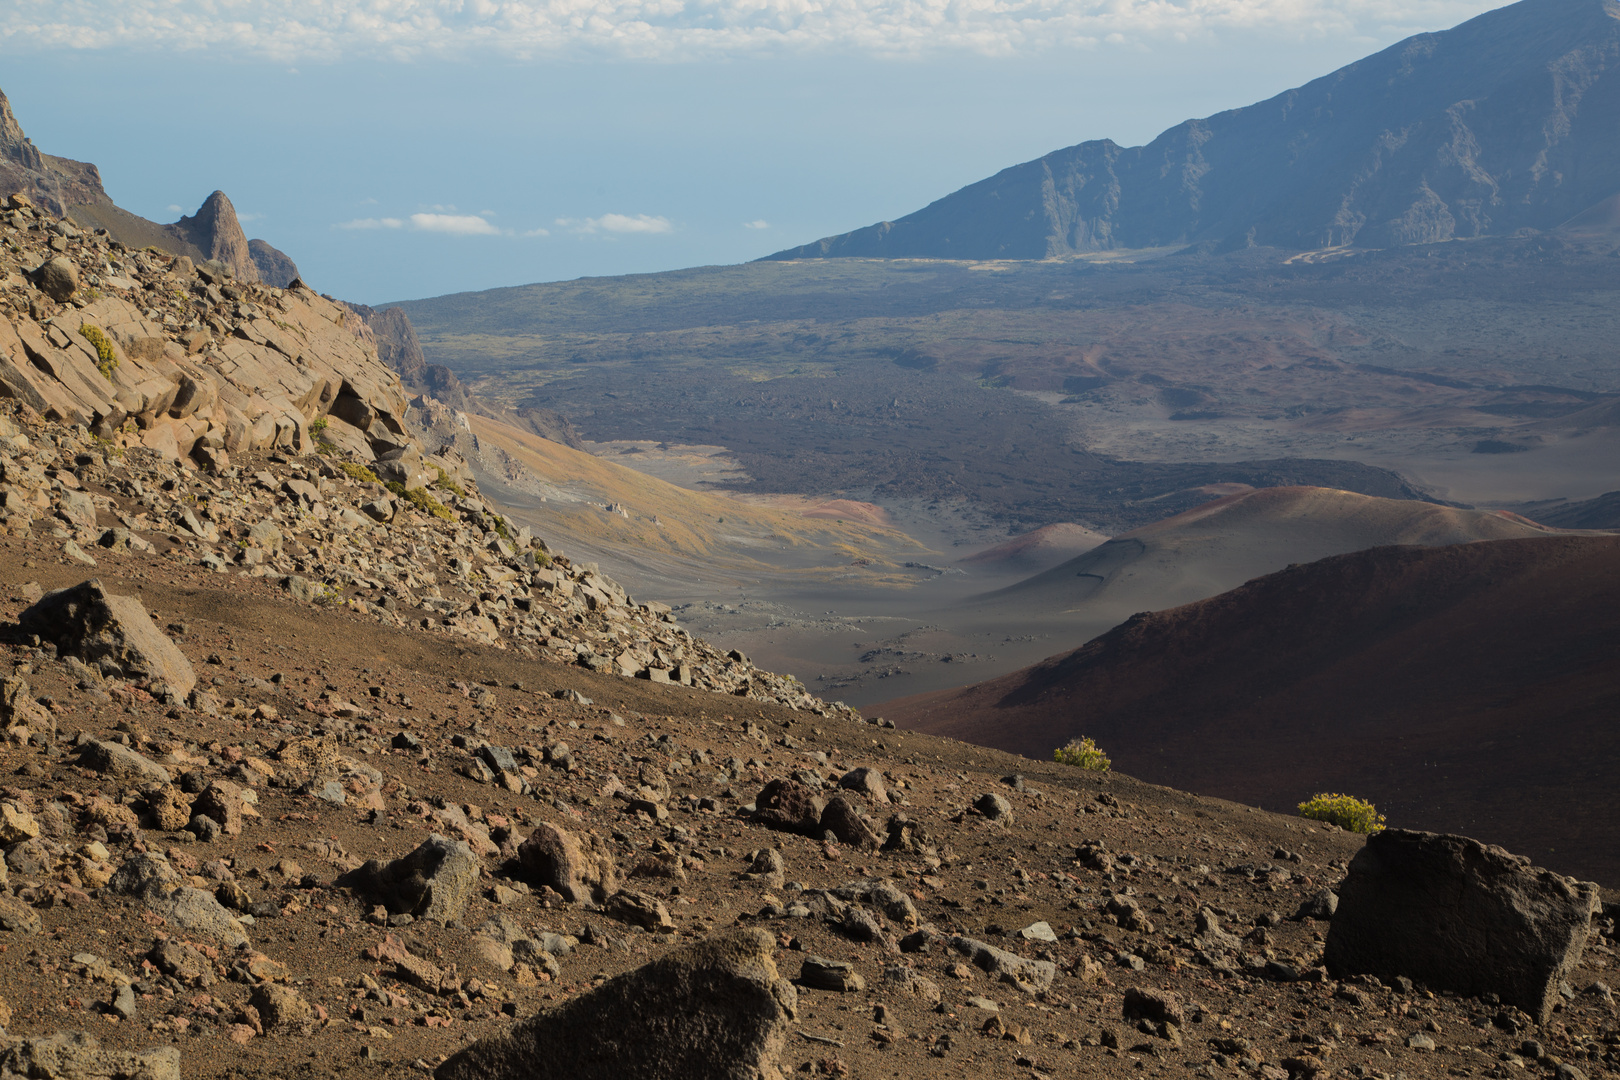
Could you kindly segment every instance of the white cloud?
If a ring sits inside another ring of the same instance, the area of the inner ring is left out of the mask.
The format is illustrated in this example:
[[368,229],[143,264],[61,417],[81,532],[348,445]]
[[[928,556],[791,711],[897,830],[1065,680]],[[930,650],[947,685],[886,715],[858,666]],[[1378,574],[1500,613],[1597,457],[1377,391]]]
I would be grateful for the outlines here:
[[497,54],[522,59],[566,49],[592,49],[608,55],[664,59],[831,48],[882,55],[912,55],[941,50],[964,50],[993,55],[1026,54],[1049,48],[1179,37],[1223,28],[1272,29],[1316,37],[1392,34],[1444,27],[1497,5],[1500,0],[9,0],[0,11],[0,48],[81,50],[114,47],[221,52],[265,56],[287,63],[361,55],[403,60],[422,55]]
[[744,228],[752,230],[763,230],[771,228],[769,223],[761,219],[743,223]]
[[633,216],[615,213],[608,213],[600,217],[579,219],[559,218],[554,222],[558,227],[578,233],[590,233],[605,232],[619,234],[661,234],[673,231],[673,224],[666,217],[641,214]]
[[340,229],[355,230],[400,229],[404,224],[402,220],[397,218],[363,218],[341,223],[333,226]]
[[526,231],[522,235],[526,237],[546,237],[551,235],[549,230],[541,227]]
[[177,213],[184,213],[184,208],[177,204],[170,204],[166,209],[170,212]]
[[411,215],[409,220],[412,228],[421,231],[444,233],[459,235],[500,235],[502,231],[481,216],[432,213],[417,213]]

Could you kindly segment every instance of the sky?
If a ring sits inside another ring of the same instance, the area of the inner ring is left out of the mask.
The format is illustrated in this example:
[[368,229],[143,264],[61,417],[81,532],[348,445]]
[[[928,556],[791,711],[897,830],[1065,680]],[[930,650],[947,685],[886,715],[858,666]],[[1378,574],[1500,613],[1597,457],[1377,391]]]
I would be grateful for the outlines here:
[[1135,146],[1180,121],[1264,99],[1422,31],[1441,30],[1500,4],[1481,0],[8,0],[0,12],[0,85],[36,146],[51,154],[96,162],[115,202],[159,222],[192,213],[216,187],[229,194],[248,231],[289,253],[313,287],[345,299],[373,304],[509,285],[737,262],[907,213],[1003,168],[1093,137]]

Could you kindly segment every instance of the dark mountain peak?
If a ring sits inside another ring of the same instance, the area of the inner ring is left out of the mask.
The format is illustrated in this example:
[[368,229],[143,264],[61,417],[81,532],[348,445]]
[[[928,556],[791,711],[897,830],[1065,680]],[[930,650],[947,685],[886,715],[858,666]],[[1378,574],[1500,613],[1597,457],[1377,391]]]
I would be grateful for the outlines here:
[[772,260],[845,256],[983,259],[1037,259],[1123,248],[1205,245],[1214,250],[1256,245],[1305,250],[1349,244],[1378,247],[1553,228],[1620,191],[1620,151],[1612,136],[1620,121],[1620,4],[1613,0],[1523,0],[1445,31],[1422,34],[1267,101],[1177,125],[1143,147],[1124,148],[1106,139],[1084,142],[1002,171],[905,217],[774,254]]
[[42,154],[25,133],[4,93],[0,91],[0,196],[23,194],[45,209],[60,214],[73,204],[107,200],[95,165]]

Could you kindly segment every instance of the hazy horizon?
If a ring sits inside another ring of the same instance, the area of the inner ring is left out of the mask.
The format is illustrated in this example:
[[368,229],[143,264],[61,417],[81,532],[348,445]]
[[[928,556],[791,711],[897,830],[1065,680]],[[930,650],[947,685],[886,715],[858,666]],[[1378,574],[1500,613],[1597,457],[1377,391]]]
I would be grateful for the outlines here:
[[233,198],[247,232],[287,251],[319,290],[367,304],[518,284],[739,262],[908,212],[1005,167],[1090,138],[1137,145],[1182,120],[1262,100],[1423,30],[1442,29],[1498,4],[1431,2],[1401,7],[1363,2],[1067,5],[903,8],[874,4],[783,11],[695,7],[649,21],[647,10],[606,6],[572,28],[541,5],[375,0],[362,4],[234,4],[228,22],[199,2],[25,4],[0,20],[7,56],[0,82],[26,131],[44,152],[96,162],[112,198],[127,209],[162,222],[190,213],[217,187]]

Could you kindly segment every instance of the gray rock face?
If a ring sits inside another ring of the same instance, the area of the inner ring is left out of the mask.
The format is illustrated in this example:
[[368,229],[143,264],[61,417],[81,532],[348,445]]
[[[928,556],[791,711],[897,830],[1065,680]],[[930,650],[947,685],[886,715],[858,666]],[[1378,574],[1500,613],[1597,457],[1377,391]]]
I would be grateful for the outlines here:
[[40,917],[33,908],[19,901],[0,896],[0,931],[21,934],[38,934],[43,926]]
[[139,599],[109,594],[98,579],[93,579],[70,588],[48,593],[18,617],[24,629],[54,642],[59,649],[125,678],[145,680],[155,688],[183,696],[197,683],[195,672],[183,653],[153,623]]
[[1391,829],[1373,835],[1351,862],[1327,938],[1325,960],[1335,978],[1367,973],[1389,982],[1402,975],[1431,988],[1475,996],[1493,993],[1545,1023],[1558,996],[1558,986],[1578,961],[1586,943],[1592,915],[1600,910],[1599,888],[1532,866],[1527,858],[1460,836]]
[[169,785],[173,778],[164,767],[119,743],[90,740],[79,749],[79,763],[105,776],[134,783]]
[[373,859],[345,878],[375,894],[392,911],[445,924],[459,919],[476,890],[483,864],[465,842],[450,840],[438,834],[433,834],[411,853],[385,864]]
[[521,1023],[505,1034],[476,1043],[447,1060],[433,1075],[439,1080],[667,1080],[678,1076],[713,1080],[782,1080],[777,1060],[798,1007],[795,988],[780,976],[773,961],[774,941],[768,933],[755,929],[724,934],[667,955],[575,999]]
[[140,854],[126,861],[111,877],[108,887],[116,893],[135,896],[142,899],[153,897],[166,896],[181,883],[181,876],[167,860],[148,854]]
[[0,1035],[0,1080],[177,1080],[181,1080],[180,1051],[172,1047],[161,1047],[139,1053],[102,1049],[94,1036],[81,1032],[66,1032],[42,1038],[8,1038]]
[[15,728],[42,725],[48,723],[47,713],[33,700],[28,683],[20,677],[8,676],[0,680],[0,732],[11,730]]

